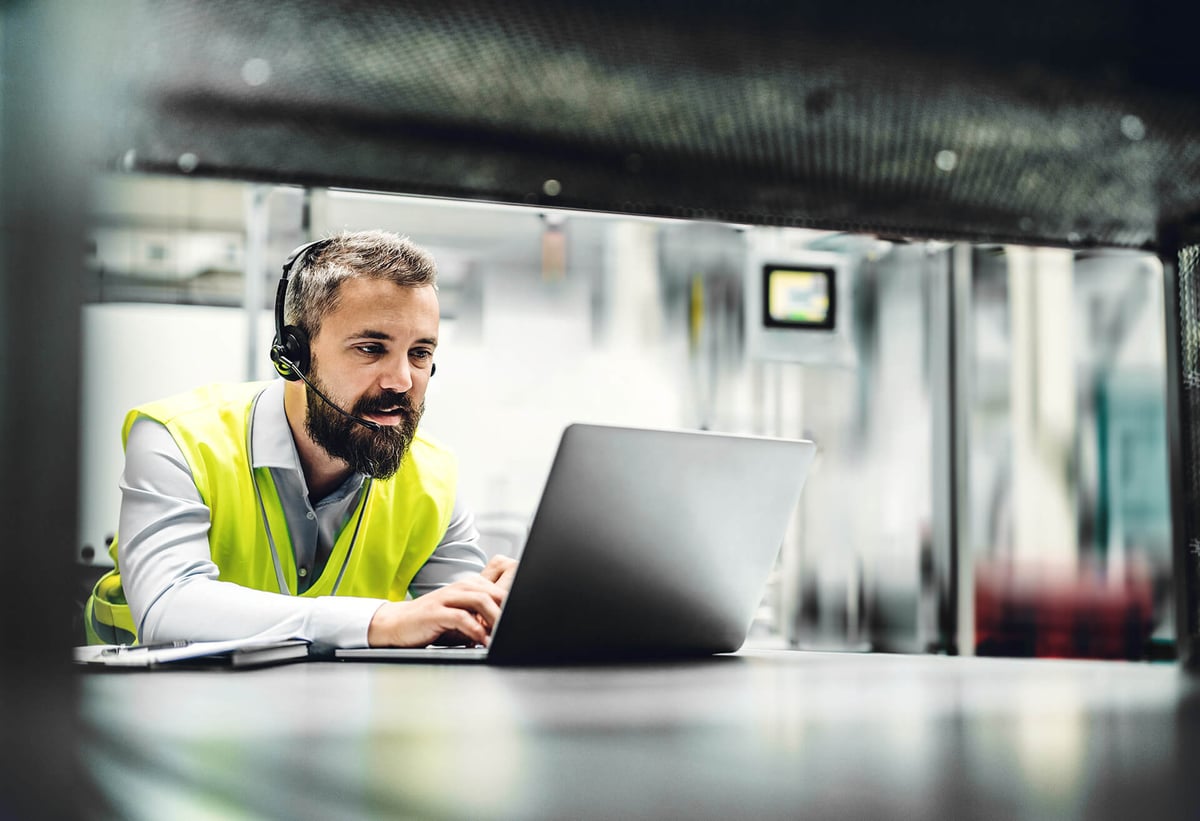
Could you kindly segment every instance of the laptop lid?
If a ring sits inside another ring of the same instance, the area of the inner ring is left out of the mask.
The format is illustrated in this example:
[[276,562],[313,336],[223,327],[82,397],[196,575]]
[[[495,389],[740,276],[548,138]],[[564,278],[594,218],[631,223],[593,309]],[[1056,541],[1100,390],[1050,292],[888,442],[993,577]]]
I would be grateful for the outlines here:
[[654,430],[573,423],[564,431],[506,603],[491,640],[488,657],[491,663],[531,663],[704,655],[738,650],[747,635],[816,451],[813,442],[689,431]]

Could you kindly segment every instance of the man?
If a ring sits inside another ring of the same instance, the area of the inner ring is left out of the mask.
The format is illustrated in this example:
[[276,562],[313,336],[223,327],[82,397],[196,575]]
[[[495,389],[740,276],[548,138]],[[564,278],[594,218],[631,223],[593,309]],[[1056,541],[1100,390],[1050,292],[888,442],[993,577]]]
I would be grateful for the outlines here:
[[471,516],[456,497],[456,463],[449,452],[417,431],[438,340],[439,314],[434,261],[427,253],[394,234],[377,231],[344,234],[301,247],[285,264],[276,305],[276,338],[270,354],[283,381],[210,386],[136,408],[126,417],[119,538],[111,550],[118,567],[99,582],[88,605],[89,640],[103,642],[230,639],[265,634],[302,636],[318,647],[423,646],[434,641],[485,644],[503,603],[515,562],[500,556],[486,563]]

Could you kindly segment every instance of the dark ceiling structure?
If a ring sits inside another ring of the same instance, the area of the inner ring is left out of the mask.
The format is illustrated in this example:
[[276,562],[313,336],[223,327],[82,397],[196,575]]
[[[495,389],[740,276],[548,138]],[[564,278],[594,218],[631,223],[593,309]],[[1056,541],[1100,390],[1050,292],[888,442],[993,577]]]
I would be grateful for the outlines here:
[[1187,228],[1200,214],[1200,52],[1194,48],[1196,12],[1184,4],[1122,0],[1020,0],[990,7],[945,0],[917,4],[810,2],[446,0],[260,3],[226,0],[219,2],[131,2],[125,8],[110,71],[120,95],[111,121],[103,123],[105,160],[117,168],[767,225],[787,225],[910,236],[1062,245],[1155,248],[1165,229]]

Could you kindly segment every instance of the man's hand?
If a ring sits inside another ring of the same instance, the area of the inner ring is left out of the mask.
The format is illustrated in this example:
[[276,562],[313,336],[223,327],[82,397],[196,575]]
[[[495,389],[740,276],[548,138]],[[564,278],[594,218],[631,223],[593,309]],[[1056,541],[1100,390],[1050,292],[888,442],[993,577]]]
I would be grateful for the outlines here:
[[502,588],[507,593],[511,588],[512,582],[518,563],[515,559],[500,554],[492,558],[481,572],[481,576],[486,580],[491,582]]
[[[408,601],[386,603],[376,611],[368,627],[368,645],[372,647],[423,647],[448,634],[458,634],[467,641],[476,644],[486,644],[492,627],[496,622],[508,587],[497,583],[506,577],[504,570],[494,571],[495,579],[489,578],[489,569],[497,562],[494,558],[480,576],[457,582]],[[508,560],[514,569],[516,562]]]

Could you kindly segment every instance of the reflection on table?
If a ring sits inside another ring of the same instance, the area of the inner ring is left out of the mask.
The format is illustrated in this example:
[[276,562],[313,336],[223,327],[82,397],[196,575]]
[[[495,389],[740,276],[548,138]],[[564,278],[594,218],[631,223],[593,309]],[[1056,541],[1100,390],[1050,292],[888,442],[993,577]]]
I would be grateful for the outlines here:
[[737,655],[687,663],[551,669],[319,662],[240,672],[97,673],[84,676],[85,760],[119,817],[486,818],[1067,818],[1186,817],[1200,805],[1200,703],[1194,683],[1173,666],[1124,663],[841,654],[749,650]]

